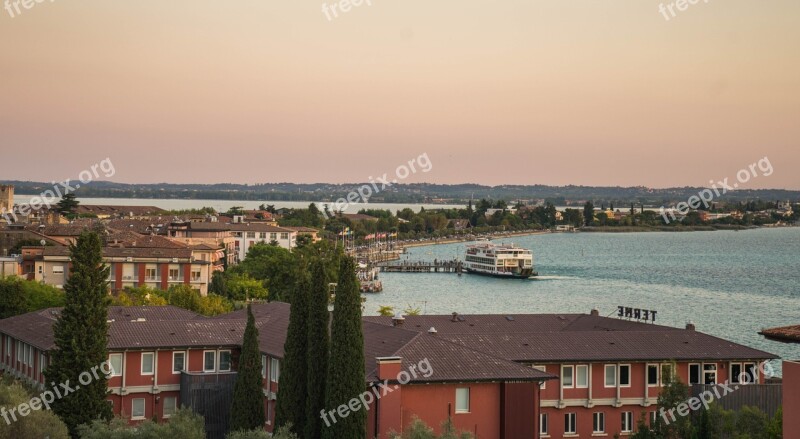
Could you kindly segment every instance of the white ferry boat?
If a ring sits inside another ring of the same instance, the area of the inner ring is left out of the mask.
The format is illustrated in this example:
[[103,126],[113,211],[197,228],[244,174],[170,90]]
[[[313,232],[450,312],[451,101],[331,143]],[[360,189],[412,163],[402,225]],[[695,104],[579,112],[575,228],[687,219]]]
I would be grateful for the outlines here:
[[526,279],[536,275],[533,269],[533,256],[532,251],[511,245],[497,245],[484,240],[466,246],[466,253],[463,266],[466,272],[501,277]]

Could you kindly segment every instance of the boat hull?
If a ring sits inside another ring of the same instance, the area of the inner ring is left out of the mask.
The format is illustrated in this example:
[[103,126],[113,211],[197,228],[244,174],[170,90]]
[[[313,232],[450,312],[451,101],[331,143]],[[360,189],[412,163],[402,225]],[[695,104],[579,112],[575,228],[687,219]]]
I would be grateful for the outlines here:
[[482,271],[468,268],[464,268],[467,273],[498,278],[521,279],[529,279],[532,277],[536,276],[536,272],[525,270],[519,273],[502,273],[490,272]]

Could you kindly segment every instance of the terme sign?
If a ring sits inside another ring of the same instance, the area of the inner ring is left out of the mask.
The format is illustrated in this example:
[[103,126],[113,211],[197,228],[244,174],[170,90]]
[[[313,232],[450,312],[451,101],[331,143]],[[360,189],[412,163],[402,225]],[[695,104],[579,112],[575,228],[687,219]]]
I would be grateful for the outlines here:
[[655,322],[657,313],[657,311],[653,310],[642,309],[620,306],[618,306],[618,312],[617,316],[621,318],[629,318],[651,322]]

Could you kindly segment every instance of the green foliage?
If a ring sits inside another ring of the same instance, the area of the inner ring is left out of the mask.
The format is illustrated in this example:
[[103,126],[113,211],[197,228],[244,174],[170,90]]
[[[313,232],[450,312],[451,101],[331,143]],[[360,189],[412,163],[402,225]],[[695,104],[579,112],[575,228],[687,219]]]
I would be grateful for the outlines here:
[[310,277],[306,272],[301,272],[297,281],[290,310],[290,317],[284,349],[283,372],[281,378],[280,389],[278,393],[275,422],[275,426],[293,425],[298,433],[304,432],[307,416],[306,409],[307,386],[308,342],[309,306],[311,282]]
[[228,298],[235,301],[244,301],[262,299],[267,299],[268,293],[263,281],[252,278],[246,273],[233,273],[226,279],[225,284]]
[[[0,419],[0,439],[35,438],[68,439],[69,435],[66,425],[52,412],[48,410],[37,410],[24,417],[17,416],[17,421],[8,423]],[[11,381],[0,384],[0,406],[8,410],[15,408],[20,404],[29,402],[32,396],[20,383]]]
[[584,218],[584,224],[587,226],[591,225],[594,220],[594,206],[591,201],[587,201],[584,206],[583,212]]
[[[11,255],[17,254],[18,255],[22,253],[22,247],[41,247],[41,240],[37,239],[31,239],[23,239],[17,242],[13,247],[9,248],[8,254]],[[45,246],[53,246],[52,242],[46,242]]]
[[277,428],[275,432],[271,435],[262,429],[256,430],[231,432],[226,437],[226,439],[297,439],[300,438],[295,434],[291,432],[291,425],[287,425],[282,427]]
[[446,420],[441,424],[442,435],[436,436],[432,428],[431,428],[421,420],[415,416],[407,427],[403,429],[402,435],[393,431],[389,433],[389,439],[474,439],[474,436],[469,432],[457,432],[450,418]]
[[248,317],[244,335],[241,353],[238,366],[236,383],[235,383],[231,413],[231,430],[251,430],[263,427],[265,422],[263,384],[261,372],[261,357],[258,339],[258,334],[251,308],[248,304],[247,311]]
[[[325,407],[339,407],[365,391],[364,350],[361,314],[361,298],[355,272],[355,261],[348,257],[343,259],[340,265],[338,286],[334,306],[331,336],[331,352],[336,352],[331,357],[328,371]],[[328,427],[323,429],[323,439],[364,437],[366,430],[366,410],[362,409],[353,412],[347,417]]]
[[166,298],[168,304],[183,308],[207,316],[212,316],[227,313],[232,311],[233,307],[232,303],[223,297],[212,294],[205,296],[201,296],[199,292],[192,289],[189,285],[181,284],[171,286],[166,292],[158,291],[158,294]]
[[419,316],[422,312],[421,308],[417,307],[414,307],[410,304],[408,304],[406,309],[403,310],[403,314],[407,316]]
[[64,292],[54,287],[34,281],[29,281],[14,277],[0,278],[0,318],[5,318],[52,307],[62,307],[65,303],[65,297]]
[[78,427],[79,439],[202,439],[206,438],[205,426],[203,417],[194,413],[189,409],[184,408],[178,410],[170,418],[169,422],[159,424],[151,421],[145,421],[132,428],[126,420],[121,418],[115,418],[109,422],[98,420]]
[[145,286],[139,287],[128,287],[121,291],[114,297],[112,297],[112,304],[118,306],[162,306],[168,304],[166,298],[164,298],[161,291]]
[[[290,251],[281,247],[258,243],[250,248],[244,261],[229,271],[231,276],[240,273],[246,274],[255,279],[265,282],[270,294],[270,300],[290,302],[297,271],[297,261]],[[230,291],[230,276],[228,288]]]
[[[77,382],[81,373],[89,371],[107,360],[108,318],[108,284],[109,268],[103,264],[101,252],[101,241],[98,235],[92,232],[83,232],[75,244],[70,246],[70,255],[73,266],[71,275],[64,287],[66,298],[65,305],[53,328],[53,332],[56,349],[51,352],[51,363],[44,372],[47,381],[56,383]],[[109,420],[112,416],[111,408],[105,399],[107,391],[107,377],[100,372],[99,378],[94,379],[87,385],[81,385],[80,390],[56,400],[52,405],[53,410],[67,426],[72,437],[77,437],[77,426],[98,419]]]
[[309,295],[309,305],[307,343],[307,391],[306,408],[307,417],[303,436],[307,439],[315,439],[321,436],[322,421],[318,415],[325,405],[325,392],[327,380],[327,370],[329,362],[329,348],[330,342],[328,328],[329,328],[328,295],[328,279],[325,269],[325,263],[319,257],[310,264],[311,280],[311,287]]
[[393,307],[389,306],[380,306],[378,310],[378,314],[381,316],[390,316],[390,317],[395,315]]
[[69,194],[65,194],[57,204],[55,210],[61,214],[69,218],[73,218],[75,215],[75,211],[80,203],[76,200],[76,195],[72,193],[67,193]]

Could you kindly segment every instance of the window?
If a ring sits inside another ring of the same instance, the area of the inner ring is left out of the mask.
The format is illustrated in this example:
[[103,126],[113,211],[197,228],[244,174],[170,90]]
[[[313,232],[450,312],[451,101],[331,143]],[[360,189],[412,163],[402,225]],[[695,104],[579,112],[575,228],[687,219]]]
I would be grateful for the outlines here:
[[574,388],[574,381],[573,377],[574,371],[574,367],[570,365],[571,366],[562,366],[562,388]]
[[577,365],[576,368],[576,388],[588,388],[588,365]]
[[548,414],[544,413],[540,413],[540,434],[543,435],[547,435],[548,433]]
[[455,413],[470,413],[470,388],[456,388],[456,404]]
[[277,233],[270,233],[270,239],[273,240],[277,240]]
[[216,369],[216,351],[204,351],[204,359],[203,372],[214,372]]
[[633,428],[632,418],[632,412],[621,412],[621,432],[625,433],[628,432],[632,432]]
[[619,381],[620,387],[631,387],[631,369],[630,365],[619,365]]
[[136,398],[132,400],[132,419],[136,420],[137,419],[145,419],[145,398]]
[[700,364],[689,364],[689,384],[700,384],[701,382]]
[[281,233],[281,239],[283,240],[287,240],[289,237],[289,233],[285,232],[283,233]]
[[176,281],[180,279],[179,269],[171,268],[170,268],[168,272],[169,280],[172,281]]
[[279,382],[279,374],[280,376],[279,367],[279,363],[278,359],[274,358],[271,358],[270,365],[270,380],[273,382]]
[[564,426],[565,426],[564,430],[565,434],[577,434],[576,417],[576,413],[566,413],[564,420]]
[[231,371],[231,351],[219,351],[219,371]]
[[153,280],[157,280],[157,273],[156,275],[157,270],[154,268],[146,268],[145,271],[145,279],[148,280],[152,281]]
[[191,281],[200,281],[201,279],[201,271],[199,270],[192,270],[191,275]]
[[40,373],[44,371],[45,370],[47,366],[45,354],[41,353],[39,355],[39,369]]
[[758,366],[754,363],[743,363],[743,374],[740,381],[744,384],[758,384]]
[[176,397],[165,397],[163,400],[163,417],[168,418],[175,413],[176,409],[176,405],[177,399]]
[[43,273],[43,267],[42,265],[38,265],[38,273],[41,274]]
[[63,274],[64,272],[64,266],[58,265],[57,266],[53,266],[52,270],[53,274]]
[[[531,367],[535,369],[544,372],[546,372],[546,366],[541,365],[539,366],[533,366]],[[540,384],[540,388],[542,389],[546,389],[546,381],[541,381]]]
[[657,412],[655,411],[651,411],[650,413],[649,411],[650,417],[650,427],[654,427],[656,425],[657,417]]
[[704,383],[708,385],[712,384],[716,384],[716,374],[717,364],[703,364],[704,376]]
[[267,362],[266,355],[262,355],[261,358],[261,365],[262,369],[261,370],[261,374],[263,379],[266,379],[267,375]]
[[603,412],[595,412],[593,415],[593,433],[605,433],[605,420]]
[[605,365],[605,387],[616,387],[616,372],[617,370],[616,365]]
[[5,349],[6,363],[10,363],[11,354],[11,350],[12,346],[10,337],[6,336],[5,339]]
[[151,353],[141,353],[141,375],[152,375],[154,372],[154,353],[150,352]]
[[659,386],[659,365],[649,364],[647,367],[647,386]]
[[661,364],[661,385],[664,386],[668,382],[670,382],[673,378],[673,364]]
[[185,370],[185,360],[186,352],[173,352],[173,357],[172,368],[173,374],[179,373]]
[[122,376],[122,366],[123,354],[118,353],[114,353],[109,355],[109,364],[112,370],[111,374],[109,376]]
[[247,232],[246,235],[247,238],[255,238],[255,232]]
[[260,232],[259,235],[259,239],[264,240],[266,240],[267,235],[266,232]]

